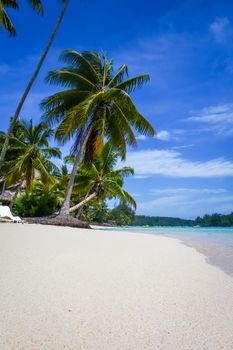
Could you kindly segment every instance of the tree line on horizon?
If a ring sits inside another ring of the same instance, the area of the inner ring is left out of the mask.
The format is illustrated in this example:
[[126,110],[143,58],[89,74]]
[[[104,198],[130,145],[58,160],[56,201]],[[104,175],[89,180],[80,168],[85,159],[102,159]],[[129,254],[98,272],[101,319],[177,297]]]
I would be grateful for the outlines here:
[[135,215],[135,218],[131,224],[135,226],[187,226],[191,227],[195,226],[208,227],[233,227],[233,212],[225,215],[216,213],[209,215],[207,214],[202,217],[198,217],[194,220],[171,217],[149,216],[141,215]]

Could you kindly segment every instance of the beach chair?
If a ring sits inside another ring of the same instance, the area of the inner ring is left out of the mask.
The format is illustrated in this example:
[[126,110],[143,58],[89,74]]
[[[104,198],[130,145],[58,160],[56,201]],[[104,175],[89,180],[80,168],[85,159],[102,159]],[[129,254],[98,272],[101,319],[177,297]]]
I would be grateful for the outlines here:
[[20,222],[21,220],[21,218],[17,216],[13,216],[9,207],[8,206],[4,206],[0,205],[0,218],[8,218],[15,222]]

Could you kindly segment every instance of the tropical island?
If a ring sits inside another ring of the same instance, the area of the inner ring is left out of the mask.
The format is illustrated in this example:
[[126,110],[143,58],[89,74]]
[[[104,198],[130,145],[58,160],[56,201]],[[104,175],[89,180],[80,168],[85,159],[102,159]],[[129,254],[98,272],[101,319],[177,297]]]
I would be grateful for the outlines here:
[[[233,342],[233,268],[233,229],[216,229],[206,230],[201,227],[233,227],[233,213],[226,215],[232,208],[232,199],[226,177],[233,176],[233,162],[218,155],[209,133],[214,132],[220,140],[227,128],[227,138],[232,134],[231,122],[233,105],[229,103],[218,106],[204,107],[202,97],[226,101],[227,90],[232,91],[224,79],[215,83],[215,70],[223,65],[218,50],[227,42],[228,48],[224,57],[224,72],[230,82],[232,70],[230,56],[232,30],[229,17],[219,17],[224,11],[216,10],[199,2],[175,2],[108,1],[78,2],[74,0],[49,1],[37,0],[0,0],[0,32],[1,40],[0,74],[1,78],[0,168],[0,350],[58,350],[63,349],[82,350],[156,350],[208,350],[231,349]],[[154,226],[176,226],[177,235],[169,233],[169,228],[145,230]],[[192,220],[180,219],[205,213],[218,211],[223,214],[205,215]],[[188,153],[199,132],[203,133],[199,139],[199,147]],[[207,154],[201,154],[208,147],[215,158],[209,159]],[[208,127],[195,127],[197,123],[211,123]],[[188,114],[196,106],[201,109],[194,115]],[[177,31],[175,20],[181,18],[181,24]],[[204,78],[196,81],[198,69]],[[191,125],[186,135],[184,123]],[[214,57],[208,56],[214,46]],[[131,226],[139,226],[136,233]],[[223,120],[227,126],[217,124]],[[228,16],[229,8],[224,6]]]

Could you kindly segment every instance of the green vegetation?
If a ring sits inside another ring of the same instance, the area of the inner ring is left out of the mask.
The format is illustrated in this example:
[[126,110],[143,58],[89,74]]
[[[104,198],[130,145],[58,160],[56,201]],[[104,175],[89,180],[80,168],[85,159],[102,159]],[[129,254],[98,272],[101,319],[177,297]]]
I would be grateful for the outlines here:
[[[62,0],[63,7],[59,16],[56,24],[54,28],[46,46],[38,62],[37,66],[30,79],[23,93],[15,111],[14,116],[10,120],[10,124],[4,140],[3,146],[1,147],[0,160],[0,169],[4,162],[9,145],[10,140],[13,131],[17,123],[23,106],[34,83],[37,77],[51,47],[60,25],[65,14],[69,4],[69,0]],[[18,8],[18,4],[17,4],[16,0],[0,0],[0,29],[2,25],[10,31],[14,31],[12,32],[13,34],[15,30],[11,22],[6,23],[6,14],[3,5]],[[29,0],[31,6],[42,14],[43,10],[40,0]]]
[[[144,135],[155,136],[154,127],[139,112],[130,96],[133,91],[147,83],[149,79],[149,74],[142,74],[132,78],[128,78],[128,67],[124,64],[116,71],[113,66],[113,61],[108,59],[105,54],[92,51],[85,51],[81,53],[74,50],[67,50],[63,52],[61,58],[65,62],[66,67],[50,72],[47,77],[47,83],[62,86],[63,90],[43,100],[41,104],[44,109],[44,121],[34,126],[32,122],[20,121],[19,117],[25,101],[36,79],[54,39],[69,4],[69,0],[62,0],[63,7],[53,31],[34,71],[11,119],[9,127],[6,133],[0,131],[0,178],[3,189],[10,188],[10,198],[14,198],[14,209],[19,215],[34,216],[47,215],[59,212],[56,222],[62,224],[63,219],[66,224],[70,213],[88,220],[106,220],[111,215],[106,206],[106,199],[118,198],[121,205],[136,207],[136,203],[132,197],[123,187],[125,177],[133,174],[133,169],[129,167],[115,169],[118,158],[125,159],[127,146],[137,146],[135,132]],[[60,149],[50,146],[49,142],[54,133],[50,126],[56,127],[55,136],[52,141],[56,141],[63,145],[72,139],[73,145],[69,157],[72,161],[72,170],[70,174],[65,163],[59,169],[52,159],[61,157]],[[18,0],[0,0],[0,26],[7,30],[11,35],[15,35],[16,31],[6,11],[7,6],[19,10]],[[43,9],[41,0],[28,0],[33,9],[42,15]],[[128,222],[122,212],[119,222]]]
[[123,189],[124,177],[131,175],[134,173],[133,169],[129,167],[124,167],[120,169],[115,169],[119,154],[113,150],[113,148],[109,142],[104,145],[104,146],[100,156],[94,159],[92,164],[87,166],[84,161],[81,165],[78,171],[73,189],[74,193],[83,194],[86,198],[78,204],[70,208],[70,212],[76,211],[78,209],[82,208],[83,205],[94,199],[104,200],[107,199],[119,198],[122,203],[129,203],[132,207],[136,208],[136,203],[130,194]]
[[[26,121],[12,120],[10,133],[0,132],[0,145],[3,151],[8,138],[6,158],[0,169],[0,177],[5,180],[6,187],[12,186],[17,188],[14,197],[13,208],[15,213],[21,216],[35,217],[60,213],[62,217],[67,216],[71,213],[77,217],[90,222],[109,222],[120,225],[128,225],[133,222],[136,203],[132,196],[124,188],[124,178],[135,173],[131,167],[123,167],[117,170],[117,163],[119,159],[125,159],[127,145],[136,146],[135,132],[154,136],[154,129],[150,124],[138,111],[129,95],[135,88],[141,86],[149,80],[148,74],[140,75],[133,78],[124,79],[128,74],[128,69],[126,65],[121,66],[114,75],[112,61],[94,52],[85,52],[81,54],[75,51],[65,51],[62,57],[66,62],[70,62],[73,66],[49,73],[48,80],[66,86],[65,90],[45,99],[42,103],[45,112],[44,121],[34,126],[32,120]],[[64,159],[73,167],[70,174],[66,163],[58,167],[54,162],[54,158],[62,158],[59,148],[50,146],[50,142],[54,140],[63,143],[74,138],[74,144],[70,155]],[[118,199],[120,203],[118,207],[110,211],[105,202],[110,199]],[[58,124],[55,132],[48,125]]]
[[59,207],[59,200],[56,194],[52,191],[45,191],[39,184],[35,184],[30,192],[23,192],[20,197],[16,198],[13,203],[13,213],[22,217],[37,217],[50,215],[54,213]]
[[233,211],[232,213],[227,215],[219,214],[215,213],[211,215],[204,215],[203,218],[198,217],[195,221],[195,225],[198,225],[204,227],[233,227]]
[[78,213],[78,217],[84,221],[89,223],[96,224],[104,224],[104,225],[109,223],[109,219],[110,211],[105,201],[97,201],[91,204],[90,202],[89,204],[84,206],[80,212]]
[[219,214],[215,214],[209,215],[204,215],[203,218],[198,217],[194,220],[187,220],[178,218],[168,217],[156,217],[150,216],[136,215],[132,225],[137,226],[190,226],[213,227],[233,227],[233,213],[227,215]]
[[135,217],[135,213],[132,209],[131,207],[124,203],[123,203],[111,210],[109,217],[110,222],[119,226],[124,226],[133,225]]
[[[12,36],[16,35],[16,31],[14,26],[9,17],[6,11],[6,8],[11,8],[15,10],[19,10],[19,5],[17,1],[15,0],[0,0],[0,28],[2,27],[8,31],[11,36]],[[43,9],[42,4],[40,0],[28,0],[28,1],[33,9],[36,10],[41,16],[43,13]]]
[[74,138],[74,142],[72,151],[73,157],[73,167],[67,188],[65,199],[60,212],[61,216],[69,215],[70,201],[74,184],[76,173],[81,160],[86,164],[92,163],[93,159],[101,154],[104,144],[105,137],[115,149],[117,149],[122,159],[125,159],[127,145],[136,146],[135,130],[141,134],[154,136],[155,133],[153,128],[147,120],[140,114],[131,98],[129,94],[136,89],[149,81],[149,74],[144,74],[124,80],[128,75],[128,69],[126,65],[122,65],[118,70],[116,74],[113,73],[113,63],[104,54],[100,55],[96,52],[92,51],[87,51],[80,53],[73,50],[67,50],[62,53],[61,58],[65,63],[70,65],[61,69],[52,71],[47,75],[47,80],[50,84],[54,84],[67,88],[43,100],[42,105],[45,111],[45,118],[48,123],[52,125],[58,125],[56,130],[55,137],[60,143],[64,144],[72,138]]
[[40,177],[44,184],[50,185],[55,183],[52,174],[55,171],[59,171],[58,167],[49,159],[53,158],[61,158],[61,151],[57,148],[49,146],[49,139],[53,134],[52,129],[49,129],[46,124],[40,123],[34,126],[31,119],[28,123],[27,121],[18,122],[15,132],[12,136],[10,142],[10,146],[8,154],[10,158],[6,158],[3,168],[3,172],[5,176],[6,185],[10,186],[16,183],[25,181],[25,186],[27,191],[32,191],[33,183],[36,177]]
[[193,220],[187,220],[178,218],[168,217],[147,216],[141,215],[136,215],[134,220],[133,225],[138,226],[193,226],[195,225],[195,221]]

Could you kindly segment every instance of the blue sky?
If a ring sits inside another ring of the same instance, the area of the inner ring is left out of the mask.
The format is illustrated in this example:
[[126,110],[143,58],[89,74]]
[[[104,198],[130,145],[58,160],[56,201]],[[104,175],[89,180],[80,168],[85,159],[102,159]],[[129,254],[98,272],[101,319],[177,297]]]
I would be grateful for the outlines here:
[[[138,214],[173,216],[190,218],[212,212],[228,213],[233,210],[233,152],[233,4],[231,0],[213,1],[202,0],[169,1],[107,0],[87,2],[71,0],[70,7],[39,77],[33,88],[21,114],[24,119],[32,117],[36,121],[40,120],[41,112],[39,106],[40,100],[59,88],[46,85],[44,81],[47,71],[61,66],[57,58],[63,49],[73,48],[79,51],[86,50],[103,50],[113,59],[116,67],[126,62],[132,75],[148,72],[152,78],[150,84],[134,93],[133,97],[139,109],[153,124],[157,132],[157,138],[153,139],[138,137],[138,148],[128,152],[126,164],[135,167],[135,177],[126,180],[126,187],[135,197],[138,203]],[[34,13],[25,2],[20,12],[8,11],[18,31],[17,37],[11,39],[5,32],[0,32],[1,40],[0,69],[0,111],[1,129],[6,130],[10,117],[13,113],[20,96],[53,27],[60,9],[59,1],[51,0],[49,5],[45,4],[45,15],[42,19]],[[68,153],[68,145],[63,151]]]

